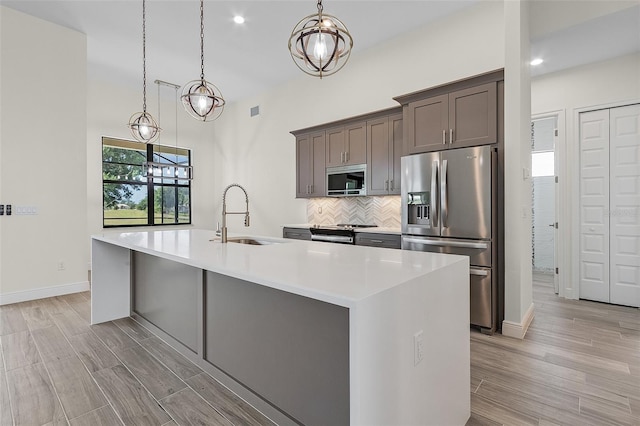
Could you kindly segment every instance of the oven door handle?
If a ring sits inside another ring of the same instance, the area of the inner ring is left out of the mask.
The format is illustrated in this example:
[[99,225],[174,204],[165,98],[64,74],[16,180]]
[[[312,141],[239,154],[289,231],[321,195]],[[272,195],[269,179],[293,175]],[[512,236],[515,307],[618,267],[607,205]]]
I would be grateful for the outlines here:
[[404,237],[403,241],[410,243],[414,243],[418,244],[434,246],[451,247],[467,248],[476,249],[488,249],[488,243],[478,242],[447,241],[434,240],[419,238]]
[[311,239],[313,241],[331,242],[336,243],[346,243],[353,244],[353,237],[348,236],[328,235],[320,235],[312,234]]

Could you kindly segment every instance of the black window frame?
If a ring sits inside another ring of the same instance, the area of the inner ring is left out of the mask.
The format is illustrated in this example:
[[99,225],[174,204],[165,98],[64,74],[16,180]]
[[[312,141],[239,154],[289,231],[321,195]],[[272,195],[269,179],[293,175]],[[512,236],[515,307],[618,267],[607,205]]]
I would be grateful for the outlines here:
[[[128,180],[104,179],[104,164],[116,164],[137,167],[142,167],[141,165],[128,163],[105,162],[103,149],[101,149],[102,167],[102,223],[103,229],[110,228],[117,228],[159,226],[192,225],[192,199],[191,180],[183,179],[173,179],[165,177],[146,177],[145,180]],[[105,184],[121,184],[142,186],[146,186],[147,194],[147,224],[123,224],[105,225],[105,209],[104,202]],[[165,215],[161,212],[160,219],[161,223],[156,223],[155,210],[155,205],[156,189],[165,187],[174,188],[174,198],[175,202],[174,215],[174,222],[168,223],[164,223]],[[155,155],[161,155],[177,149],[175,147],[157,144],[149,144],[143,145],[137,142],[128,140],[109,137],[102,137],[102,148],[106,145],[117,148],[125,148],[116,144],[121,141],[121,145],[140,145],[141,151],[144,146],[147,158],[143,161],[153,162]],[[189,201],[188,208],[188,222],[179,222],[180,212],[178,201],[178,193],[180,188],[187,188]],[[179,150],[186,152],[189,166],[192,164],[192,153],[190,149],[184,148],[177,148]],[[162,157],[170,163],[176,163],[166,157]],[[159,147],[165,148],[165,150],[155,151]],[[115,142],[115,144],[108,144],[109,140]],[[161,182],[154,182],[160,178]],[[179,183],[184,181],[188,183]],[[171,183],[166,181],[174,181]]]

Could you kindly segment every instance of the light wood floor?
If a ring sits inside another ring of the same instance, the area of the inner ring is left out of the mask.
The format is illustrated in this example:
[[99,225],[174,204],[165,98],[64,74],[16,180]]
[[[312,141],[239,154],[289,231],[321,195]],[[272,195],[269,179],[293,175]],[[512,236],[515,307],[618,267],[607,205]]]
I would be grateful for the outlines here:
[[90,327],[90,307],[89,292],[4,306],[0,307],[0,336],[2,363],[0,370],[0,425],[32,426],[49,425],[224,425],[273,425],[269,420],[133,320],[128,318]]
[[[181,424],[229,425],[270,424],[267,419],[130,318],[94,326],[89,325],[89,293],[70,295],[0,307],[0,337],[2,365],[0,369],[0,425],[170,425]],[[471,388],[472,416],[467,425],[640,425],[640,310],[583,301],[569,301],[555,297],[550,282],[538,275],[534,285],[535,318],[524,341],[471,332]]]
[[467,425],[640,425],[640,309],[583,301],[576,301],[559,298],[554,294],[550,276],[534,275],[534,290],[535,317],[523,341],[504,337],[500,335],[488,336],[472,331],[471,344],[471,392],[472,416]]

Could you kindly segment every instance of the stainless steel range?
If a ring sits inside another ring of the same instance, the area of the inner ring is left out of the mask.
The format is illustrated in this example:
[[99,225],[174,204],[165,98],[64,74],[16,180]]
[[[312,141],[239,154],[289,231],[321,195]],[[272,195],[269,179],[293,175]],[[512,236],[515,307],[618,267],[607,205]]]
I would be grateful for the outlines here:
[[319,241],[346,244],[355,244],[355,228],[365,228],[376,227],[376,225],[354,224],[339,224],[337,225],[315,225],[310,228],[311,238],[314,241]]

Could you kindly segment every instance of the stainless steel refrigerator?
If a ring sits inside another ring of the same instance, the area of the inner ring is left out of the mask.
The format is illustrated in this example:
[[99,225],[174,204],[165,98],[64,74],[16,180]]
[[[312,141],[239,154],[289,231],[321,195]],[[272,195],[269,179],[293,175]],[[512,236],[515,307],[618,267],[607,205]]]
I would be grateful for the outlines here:
[[401,160],[402,249],[468,255],[470,259],[470,314],[471,324],[481,327],[481,331],[493,333],[497,326],[497,191],[497,150],[489,145],[404,156]]

